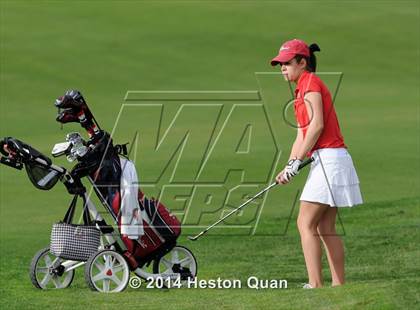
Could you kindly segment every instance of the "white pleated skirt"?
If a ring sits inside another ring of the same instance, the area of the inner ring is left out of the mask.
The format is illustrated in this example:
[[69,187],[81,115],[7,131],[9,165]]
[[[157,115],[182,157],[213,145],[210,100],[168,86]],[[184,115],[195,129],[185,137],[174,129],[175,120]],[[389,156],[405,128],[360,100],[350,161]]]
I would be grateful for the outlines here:
[[364,203],[363,202],[360,190],[359,181],[351,156],[345,148],[326,148],[317,150],[313,154],[314,161],[311,164],[310,171],[305,185],[301,195],[300,200],[319,203],[326,204],[332,207],[351,207],[357,205]]

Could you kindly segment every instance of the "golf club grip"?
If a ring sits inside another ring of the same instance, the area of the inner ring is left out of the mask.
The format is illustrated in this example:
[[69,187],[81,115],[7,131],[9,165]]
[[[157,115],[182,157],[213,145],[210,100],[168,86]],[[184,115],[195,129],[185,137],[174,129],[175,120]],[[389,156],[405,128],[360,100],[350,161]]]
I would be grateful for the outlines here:
[[311,157],[305,160],[299,165],[298,170],[300,170],[309,164],[314,160],[313,157]]

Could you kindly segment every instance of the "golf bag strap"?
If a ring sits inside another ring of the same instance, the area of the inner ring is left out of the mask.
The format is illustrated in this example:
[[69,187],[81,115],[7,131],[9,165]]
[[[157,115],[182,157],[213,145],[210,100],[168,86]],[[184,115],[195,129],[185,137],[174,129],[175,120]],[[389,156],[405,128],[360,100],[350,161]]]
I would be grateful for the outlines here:
[[74,196],[66,213],[63,220],[64,223],[71,224],[73,219],[75,207],[76,207],[78,195],[74,195]]
[[[78,195],[74,195],[74,196],[68,209],[63,220],[63,222],[68,224],[72,224],[75,210],[77,203]],[[90,217],[89,212],[87,205],[86,200],[84,196],[82,196],[83,200],[83,219],[84,225],[88,226],[92,225],[92,221]]]

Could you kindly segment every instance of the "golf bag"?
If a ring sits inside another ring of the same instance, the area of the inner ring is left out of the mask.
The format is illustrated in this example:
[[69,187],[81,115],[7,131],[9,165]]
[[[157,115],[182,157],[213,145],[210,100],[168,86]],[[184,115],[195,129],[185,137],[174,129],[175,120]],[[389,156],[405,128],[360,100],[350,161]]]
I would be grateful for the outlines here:
[[161,203],[154,199],[148,199],[138,187],[138,179],[134,164],[126,158],[121,145],[114,146],[108,134],[104,133],[104,139],[99,139],[95,148],[101,150],[102,156],[90,156],[88,162],[84,162],[83,158],[79,159],[79,163],[76,171],[83,174],[86,169],[94,183],[97,195],[110,206],[114,216],[117,220],[122,239],[127,249],[126,255],[141,265],[175,245],[181,230],[181,222]]

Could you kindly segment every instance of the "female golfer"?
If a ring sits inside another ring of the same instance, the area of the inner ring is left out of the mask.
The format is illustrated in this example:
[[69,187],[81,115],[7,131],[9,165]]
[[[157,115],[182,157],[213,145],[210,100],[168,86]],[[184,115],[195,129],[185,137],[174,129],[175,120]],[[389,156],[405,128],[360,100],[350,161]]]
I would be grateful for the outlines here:
[[270,62],[273,66],[280,64],[282,73],[286,81],[296,83],[294,107],[297,124],[297,135],[292,147],[287,165],[276,177],[277,182],[284,184],[288,183],[298,172],[299,165],[305,157],[310,156],[314,158],[307,180],[300,198],[300,209],[297,222],[308,275],[309,283],[304,285],[304,288],[314,288],[323,286],[321,259],[321,239],[324,245],[332,276],[332,286],[343,285],[345,281],[344,262],[344,249],[341,239],[336,233],[335,225],[338,207],[349,207],[363,203],[359,187],[359,181],[350,155],[347,150],[338,122],[329,90],[318,76],[314,73],[316,69],[316,60],[314,52],[320,50],[316,43],[309,46],[303,41],[295,39],[286,42],[280,47],[279,54]]

